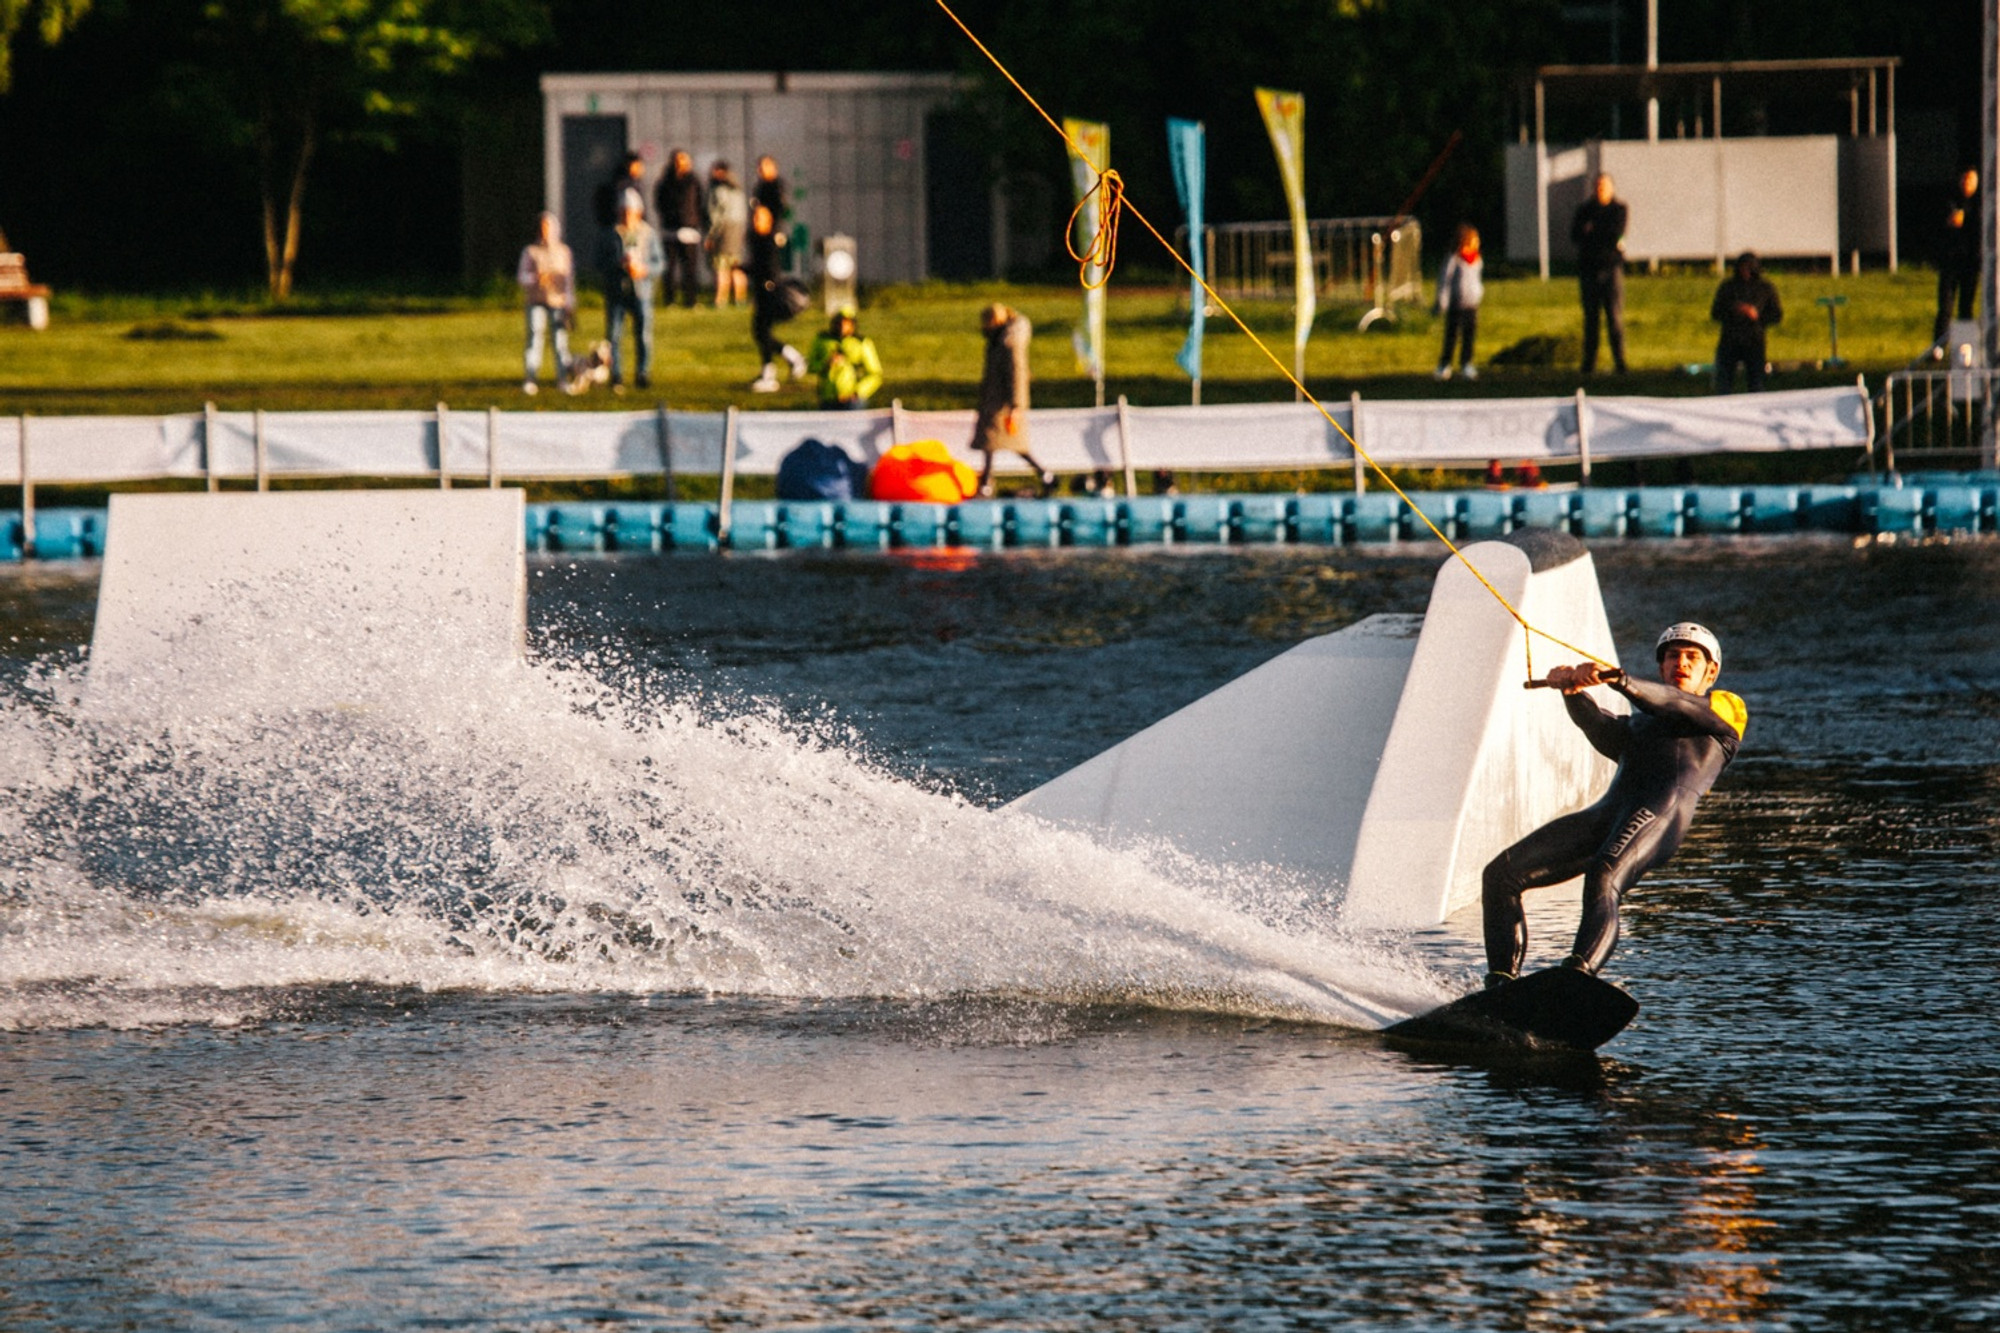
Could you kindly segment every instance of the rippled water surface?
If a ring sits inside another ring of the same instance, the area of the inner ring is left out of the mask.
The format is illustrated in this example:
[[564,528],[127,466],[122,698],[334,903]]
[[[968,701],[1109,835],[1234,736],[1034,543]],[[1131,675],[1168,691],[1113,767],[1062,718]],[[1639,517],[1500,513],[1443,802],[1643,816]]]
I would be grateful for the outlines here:
[[[0,571],[0,1329],[766,1328],[1967,1329],[2000,1327],[2000,834],[2000,545],[1861,546],[1805,541],[1612,545],[1594,552],[1624,659],[1641,662],[1658,624],[1693,617],[1720,629],[1751,732],[1680,856],[1639,886],[1611,972],[1643,1001],[1641,1018],[1596,1061],[1454,1064],[1387,1048],[1366,1029],[1473,983],[1477,923],[1375,940],[1344,934],[1321,885],[1258,882],[1161,853],[1117,855],[994,808],[1298,641],[1378,610],[1420,610],[1437,563],[1432,552],[1013,552],[1003,557],[626,559],[532,566],[530,679],[454,693],[412,647],[410,686],[357,711],[97,716],[75,696],[97,585],[88,567]],[[1560,955],[1575,909],[1555,890],[1534,903],[1535,951]]]

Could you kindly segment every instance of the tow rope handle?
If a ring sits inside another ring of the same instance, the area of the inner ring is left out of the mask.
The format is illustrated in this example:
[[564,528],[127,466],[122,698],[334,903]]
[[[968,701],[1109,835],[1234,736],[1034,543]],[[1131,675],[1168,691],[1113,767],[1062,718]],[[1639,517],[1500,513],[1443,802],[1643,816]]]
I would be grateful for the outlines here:
[[[1600,673],[1600,683],[1612,683],[1624,679],[1626,673],[1621,669],[1613,669]],[[1553,682],[1547,679],[1531,679],[1523,683],[1523,689],[1556,688]]]

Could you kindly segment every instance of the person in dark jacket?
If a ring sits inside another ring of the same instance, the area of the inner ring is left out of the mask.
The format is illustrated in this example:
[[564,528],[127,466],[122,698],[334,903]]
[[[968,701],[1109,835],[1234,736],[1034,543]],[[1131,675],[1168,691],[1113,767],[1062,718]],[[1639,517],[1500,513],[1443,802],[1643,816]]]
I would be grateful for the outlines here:
[[1623,313],[1624,277],[1624,239],[1629,217],[1627,205],[1615,197],[1615,185],[1609,173],[1599,173],[1593,183],[1593,196],[1577,209],[1572,222],[1571,239],[1577,248],[1581,299],[1584,319],[1581,370],[1586,375],[1594,372],[1597,358],[1600,314],[1603,318],[1616,372],[1626,373]]
[[677,287],[683,308],[695,306],[701,254],[707,226],[702,184],[694,170],[690,153],[677,149],[671,156],[669,164],[656,186],[655,197],[666,262],[662,286],[663,301],[671,301]]
[[599,227],[608,231],[621,225],[627,202],[637,200],[643,217],[644,206],[643,179],[645,169],[643,157],[635,152],[626,152],[611,177],[601,183],[594,195],[594,211]]
[[1958,320],[1973,319],[1975,295],[1981,276],[1982,258],[1980,239],[1982,207],[1979,172],[1969,168],[1960,174],[1946,215],[1938,258],[1938,293],[1932,352],[1933,359],[1942,359],[1953,312]]
[[761,204],[771,211],[776,225],[782,230],[789,218],[790,208],[788,187],[779,170],[779,165],[773,156],[766,154],[756,160],[756,178],[752,184],[750,193],[752,204]]
[[761,202],[752,204],[747,242],[747,266],[752,305],[752,333],[762,365],[761,375],[750,386],[755,393],[776,392],[781,386],[776,364],[782,357],[796,380],[808,372],[804,356],[777,336],[775,326],[794,315],[779,284],[784,272],[783,256],[786,240],[771,209]]
[[[1586,809],[1557,818],[1500,853],[1484,868],[1483,923],[1489,988],[1516,979],[1527,951],[1528,935],[1521,894],[1583,876],[1583,911],[1573,949],[1563,965],[1596,975],[1618,943],[1620,899],[1644,874],[1672,857],[1692,824],[1698,802],[1737,754],[1748,720],[1743,700],[1726,691],[1710,691],[1721,668],[1719,640],[1698,623],[1680,622],[1663,631],[1656,644],[1660,683],[1645,681],[1589,663],[1551,669],[1547,683],[1562,690],[1567,712],[1594,749],[1619,762],[1617,772],[1603,797]],[[1633,710],[1624,716],[1606,711],[1583,691],[1601,684],[1626,697]]]
[[611,346],[611,383],[614,393],[625,392],[622,328],[627,317],[632,321],[637,386],[649,388],[653,357],[653,289],[664,260],[657,231],[643,218],[643,204],[636,191],[625,194],[619,224],[604,233],[599,248],[599,270],[603,280],[607,329],[606,337]]
[[1714,367],[1716,393],[1727,394],[1733,389],[1737,364],[1744,367],[1747,390],[1754,392],[1764,389],[1767,364],[1766,331],[1781,322],[1784,314],[1776,287],[1763,276],[1758,256],[1747,250],[1734,261],[1732,275],[1718,286],[1711,305],[1711,319],[1721,326]]

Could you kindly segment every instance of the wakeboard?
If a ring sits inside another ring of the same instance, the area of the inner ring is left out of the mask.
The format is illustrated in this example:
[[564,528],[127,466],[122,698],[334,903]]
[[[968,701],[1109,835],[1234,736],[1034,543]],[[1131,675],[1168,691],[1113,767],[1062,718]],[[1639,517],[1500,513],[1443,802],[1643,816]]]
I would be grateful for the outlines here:
[[1469,1046],[1595,1051],[1622,1031],[1640,1011],[1638,1001],[1616,985],[1576,969],[1555,966],[1490,989],[1480,990],[1443,1006],[1387,1027],[1385,1035],[1405,1041]]

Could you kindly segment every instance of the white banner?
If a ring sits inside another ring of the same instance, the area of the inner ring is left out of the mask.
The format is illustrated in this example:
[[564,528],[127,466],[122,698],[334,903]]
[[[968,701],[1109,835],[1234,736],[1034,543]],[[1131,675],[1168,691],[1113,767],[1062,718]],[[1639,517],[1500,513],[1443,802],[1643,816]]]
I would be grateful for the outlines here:
[[1871,438],[1871,417],[1867,398],[1859,387],[1688,398],[1587,398],[1590,451],[1593,457],[1640,457],[1729,452],[1765,452],[1867,445]]
[[[1246,471],[1347,466],[1354,456],[1342,432],[1355,432],[1364,450],[1384,465],[1479,465],[1490,459],[1559,462],[1579,457],[1575,397],[1386,402],[1329,405],[1332,423],[1312,404],[1277,403],[1126,408],[1122,432],[1117,408],[1037,409],[1030,416],[1037,459],[1060,472],[1135,469]],[[473,481],[489,475],[489,445],[505,478],[582,478],[663,473],[714,475],[721,470],[728,415],[722,412],[444,412],[445,472]],[[1584,422],[1592,459],[1862,447],[1871,439],[1869,402],[1859,386],[1698,398],[1585,398]],[[211,452],[202,414],[151,418],[87,416],[0,419],[0,484],[19,484],[24,474],[41,484],[207,477],[247,479],[257,475],[258,419],[252,412],[215,413]],[[263,414],[264,471],[272,477],[436,477],[439,472],[439,413],[359,411]],[[934,438],[974,467],[972,411],[916,412],[895,409],[869,412],[736,412],[735,472],[773,476],[784,456],[806,438],[819,438],[871,464],[895,443]],[[1015,455],[1001,455],[1001,471],[1024,470]]]

